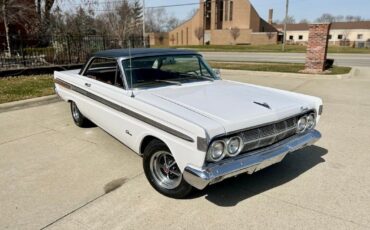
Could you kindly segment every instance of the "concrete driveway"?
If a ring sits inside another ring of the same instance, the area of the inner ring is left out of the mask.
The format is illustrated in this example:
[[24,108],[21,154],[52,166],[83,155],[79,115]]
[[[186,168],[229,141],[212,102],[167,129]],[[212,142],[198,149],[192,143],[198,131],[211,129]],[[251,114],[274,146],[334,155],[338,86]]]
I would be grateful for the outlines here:
[[322,97],[325,103],[323,116],[318,128],[324,136],[316,145],[299,151],[289,156],[281,163],[250,176],[245,175],[225,181],[198,192],[188,199],[176,200],[162,196],[152,189],[143,174],[140,157],[99,128],[82,129],[75,126],[71,119],[68,105],[62,102],[0,114],[0,229],[38,229],[42,228],[55,229],[370,229],[370,75],[365,71],[361,76],[339,79],[332,77],[320,77],[316,78],[302,77],[256,76],[247,72],[235,71],[223,71],[224,78],[295,91]]
[[[201,52],[206,58],[207,60],[222,61],[235,61],[258,62],[274,62],[297,63],[305,63],[305,53],[266,53],[240,52]],[[370,67],[370,54],[333,54],[329,53],[327,58],[331,58],[335,60],[334,65],[342,66],[361,67]]]

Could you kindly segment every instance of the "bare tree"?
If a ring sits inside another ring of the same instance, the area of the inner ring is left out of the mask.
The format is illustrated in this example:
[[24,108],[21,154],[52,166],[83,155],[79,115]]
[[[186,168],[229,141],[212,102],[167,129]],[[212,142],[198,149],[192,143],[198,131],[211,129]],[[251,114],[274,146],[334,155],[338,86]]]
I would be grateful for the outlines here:
[[108,24],[111,28],[112,33],[119,38],[121,44],[119,45],[123,46],[125,44],[121,43],[126,40],[131,31],[130,30],[130,23],[133,22],[132,12],[129,4],[128,0],[124,0],[118,5],[108,3],[106,4],[106,8],[108,12],[104,15],[107,19],[108,20]]
[[167,32],[172,30],[178,26],[181,22],[175,16],[171,15],[168,14],[165,8],[150,8],[146,10],[146,15],[145,20],[147,32]]
[[335,21],[338,22],[343,22],[344,20],[344,16],[342,15],[339,15],[335,16]]
[[38,27],[39,33],[43,35],[48,34],[50,28],[52,13],[52,9],[56,2],[56,0],[35,0],[35,11],[37,15],[39,28]]
[[179,26],[181,23],[181,22],[178,18],[171,16],[170,15],[167,19],[167,21],[165,25],[165,31],[167,31],[167,32],[172,30]]
[[305,19],[301,19],[299,22],[299,23],[304,24],[308,24],[311,22],[309,20]]
[[322,14],[318,19],[317,17],[316,22],[321,23],[332,23],[336,21],[336,17],[328,13],[326,13]]
[[196,28],[195,27],[194,34],[200,43],[201,40],[204,36],[204,31],[203,27],[200,27],[200,26]]
[[65,22],[66,24],[65,33],[74,35],[78,37],[83,37],[87,35],[92,35],[96,34],[96,30],[94,27],[94,13],[91,11],[86,10],[81,7],[79,7],[75,13],[69,14],[67,13],[65,16]]
[[289,16],[285,19],[285,18],[282,20],[276,20],[275,19],[274,24],[284,24],[285,20],[287,22],[287,24],[292,24],[296,23],[296,21],[294,17],[293,16]]
[[185,20],[189,20],[189,19],[193,18],[198,11],[198,8],[194,8],[192,9],[191,9],[187,15]]
[[345,21],[349,22],[353,22],[364,21],[364,19],[360,16],[356,16],[348,15],[345,17]]
[[287,17],[283,19],[281,23],[284,24],[286,22],[288,24],[294,24],[296,21],[294,17],[292,16],[287,16]]
[[337,15],[337,16],[329,14],[330,13],[325,13],[320,16],[320,17],[316,19],[316,22],[323,23],[343,22],[353,22],[364,21],[364,19],[360,16],[347,15],[345,18],[343,15]]
[[234,41],[235,43],[237,39],[240,35],[240,29],[237,27],[233,27],[231,28],[230,29],[230,34],[232,37]]
[[9,26],[12,25],[16,24],[18,25],[22,25],[25,30],[28,23],[28,19],[32,17],[32,13],[33,11],[23,2],[25,1],[15,0],[2,0],[0,1],[1,7],[1,16],[5,30],[6,42],[6,51],[7,49],[6,55],[10,56],[12,51],[11,48],[10,33]]

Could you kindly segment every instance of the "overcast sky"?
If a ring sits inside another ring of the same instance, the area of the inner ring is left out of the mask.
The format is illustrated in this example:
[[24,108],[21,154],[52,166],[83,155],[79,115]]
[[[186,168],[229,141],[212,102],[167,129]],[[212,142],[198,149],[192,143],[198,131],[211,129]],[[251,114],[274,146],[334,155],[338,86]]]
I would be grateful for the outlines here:
[[[302,19],[307,19],[313,21],[324,13],[329,13],[335,15],[349,15],[360,16],[369,20],[370,20],[370,0],[298,0],[290,0],[290,7],[289,14],[293,16],[298,22]],[[274,19],[282,20],[285,12],[285,0],[250,0],[262,18],[267,19],[268,13],[268,9],[273,8],[274,10]],[[145,0],[147,7],[189,3],[198,3],[200,0]],[[189,14],[192,9],[197,8],[197,5],[191,5],[189,6],[171,7],[167,7],[167,11],[173,14],[181,19],[185,19]],[[64,1],[62,8],[67,9],[75,8],[76,4],[71,4],[70,1]],[[98,2],[103,3],[108,0],[97,0]],[[78,2],[82,0],[77,0]]]

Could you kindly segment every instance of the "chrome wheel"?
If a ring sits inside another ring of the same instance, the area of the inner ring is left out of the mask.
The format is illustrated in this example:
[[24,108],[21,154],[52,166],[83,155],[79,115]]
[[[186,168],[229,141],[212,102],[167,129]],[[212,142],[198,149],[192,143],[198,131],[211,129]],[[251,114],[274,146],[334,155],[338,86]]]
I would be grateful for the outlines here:
[[74,103],[72,103],[71,106],[72,111],[72,115],[75,121],[78,121],[80,118],[80,113],[78,109],[76,104]]
[[165,151],[156,151],[152,156],[150,160],[150,171],[156,183],[162,187],[168,189],[173,189],[179,186],[181,182],[182,179],[182,175],[180,170],[177,165],[175,160],[171,154],[169,152]]

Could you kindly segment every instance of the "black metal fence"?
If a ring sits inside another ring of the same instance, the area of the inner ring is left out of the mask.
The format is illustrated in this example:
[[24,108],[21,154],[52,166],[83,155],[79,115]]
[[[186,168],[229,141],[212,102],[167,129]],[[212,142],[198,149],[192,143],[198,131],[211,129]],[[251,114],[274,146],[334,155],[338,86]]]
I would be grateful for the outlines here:
[[[6,40],[4,37],[0,37],[2,45],[2,49],[0,53],[0,70],[28,68],[61,65],[65,65],[80,64],[84,63],[91,54],[97,51],[109,49],[122,48],[135,48],[144,47],[144,37],[130,37],[129,39],[121,40],[116,37],[96,36],[54,36],[52,37],[33,39],[24,39],[17,37],[11,37],[11,51],[10,55],[6,47]],[[149,47],[149,38],[146,36],[145,41],[146,47]]]

